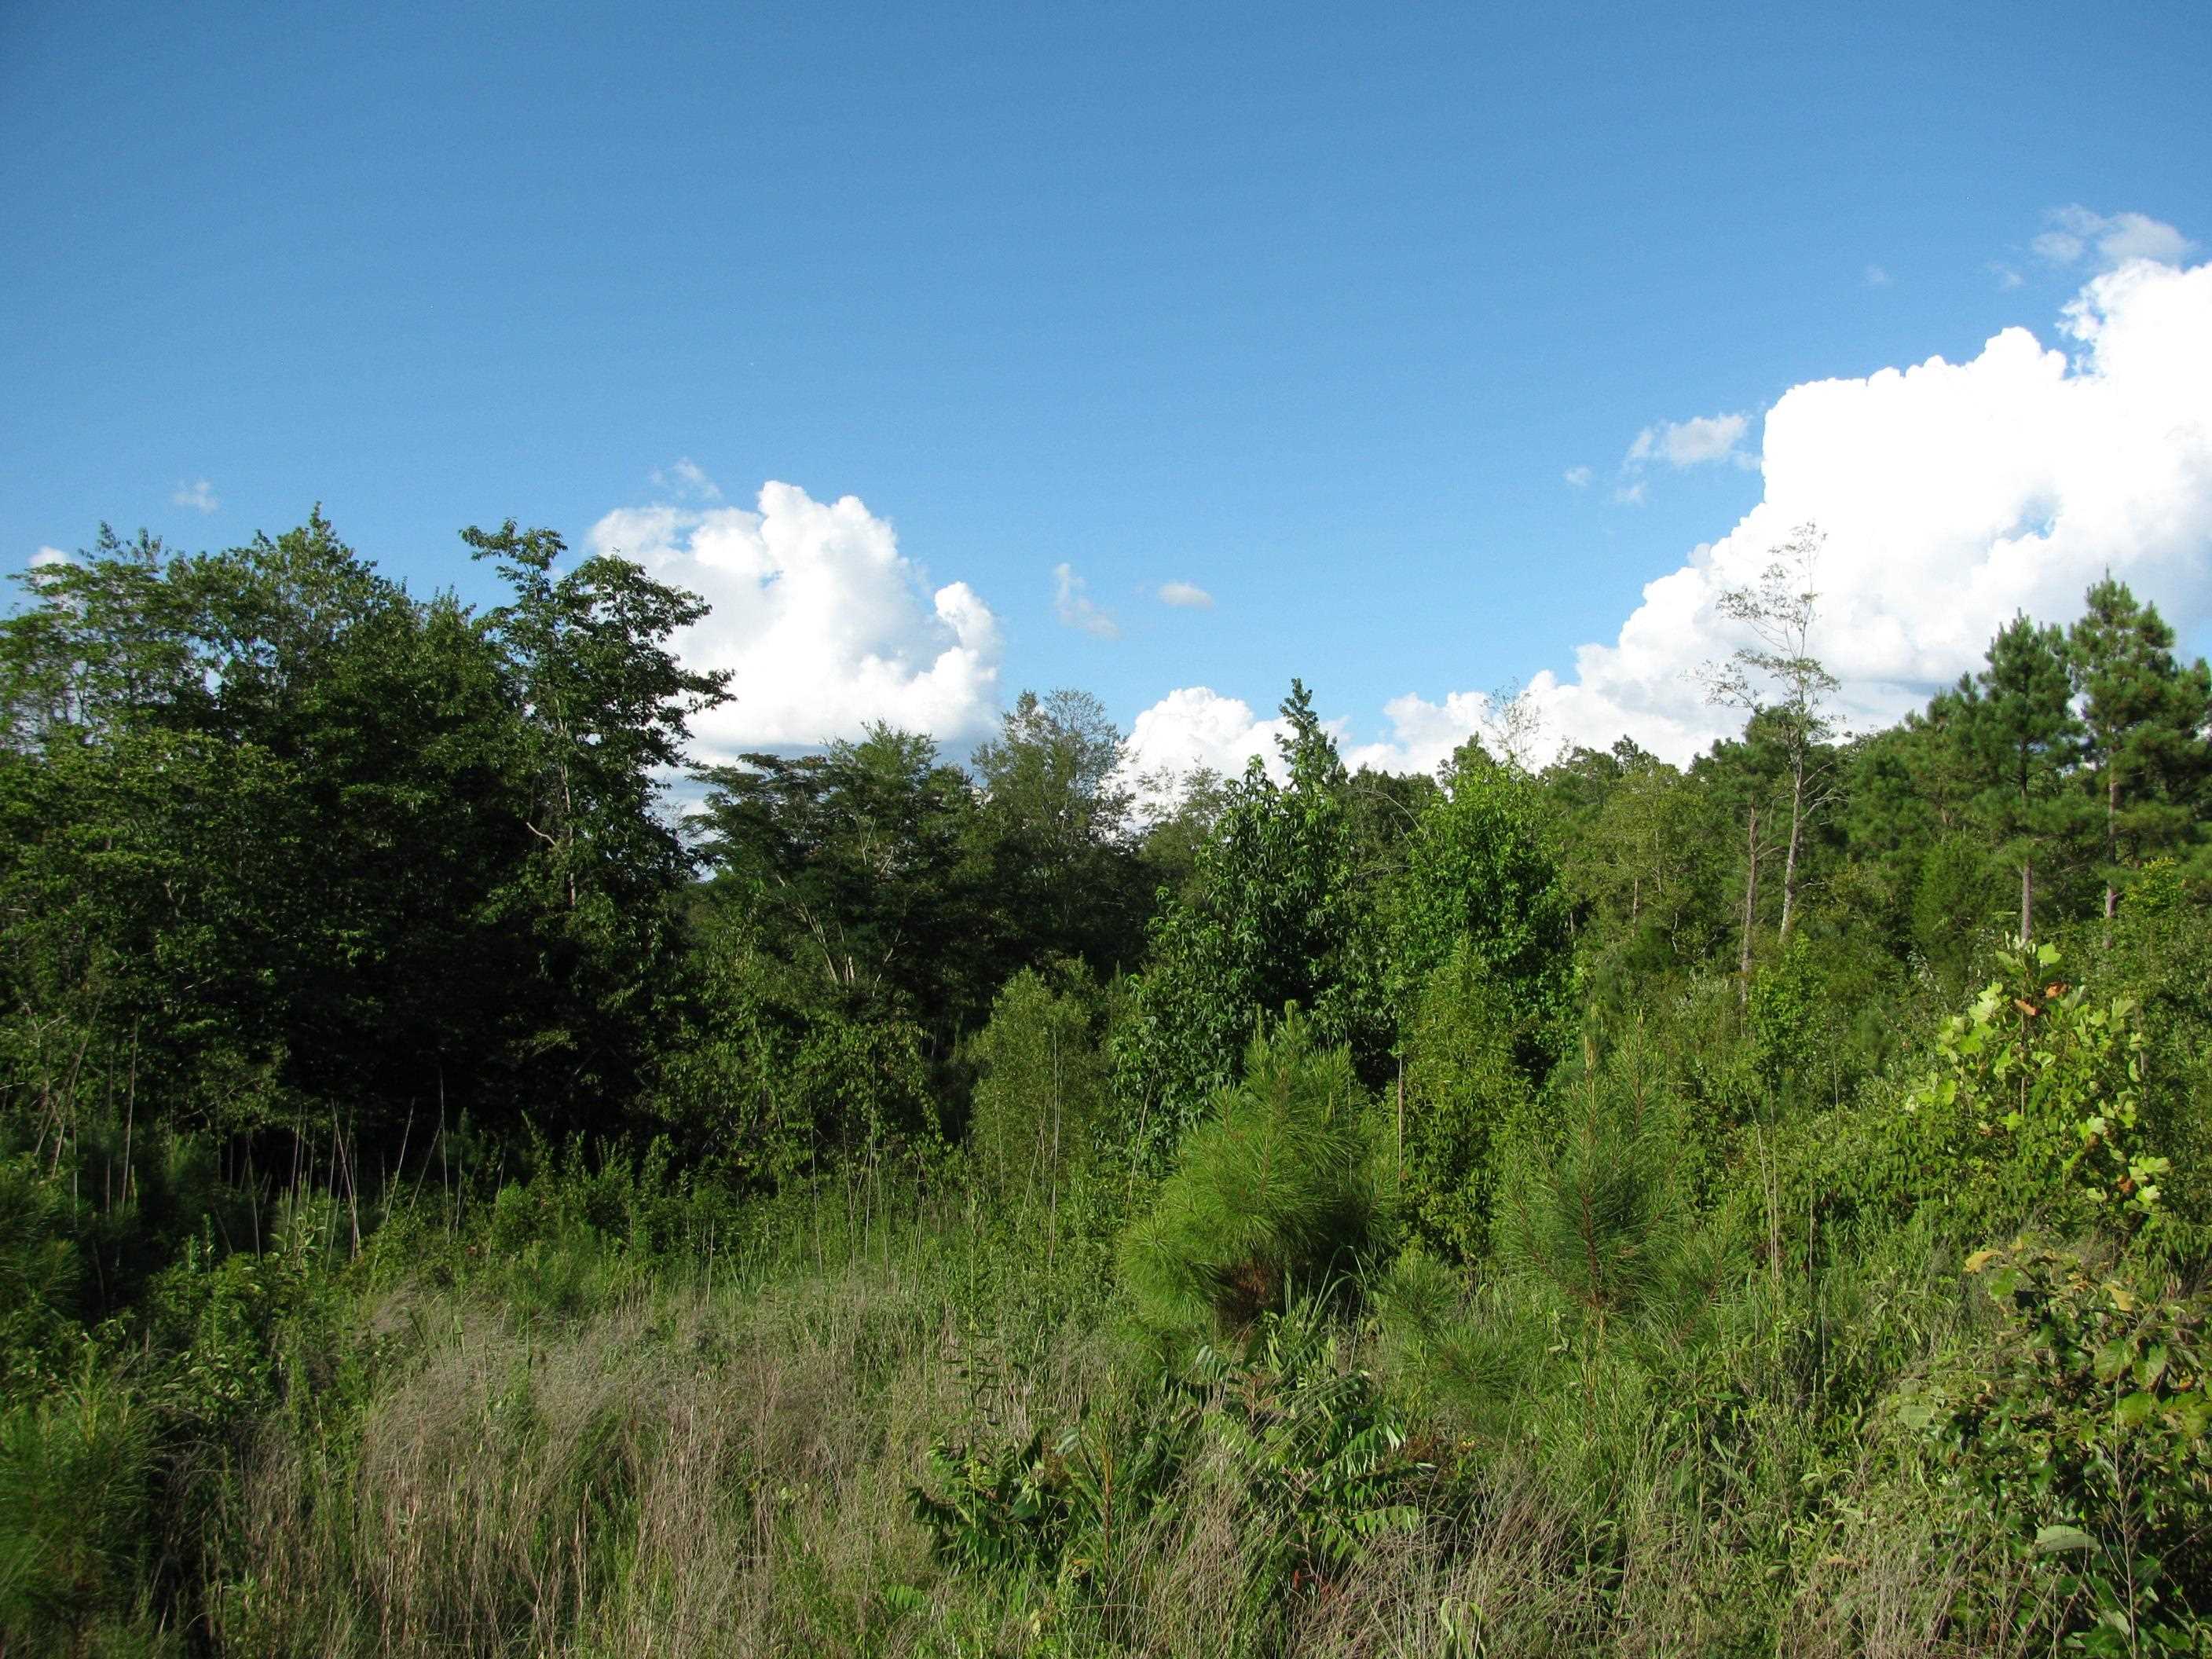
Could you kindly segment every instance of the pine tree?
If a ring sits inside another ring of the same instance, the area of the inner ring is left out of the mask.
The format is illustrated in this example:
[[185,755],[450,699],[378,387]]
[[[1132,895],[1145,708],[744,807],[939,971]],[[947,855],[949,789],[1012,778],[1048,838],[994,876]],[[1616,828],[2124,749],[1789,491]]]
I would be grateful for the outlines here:
[[2071,627],[2068,641],[2073,689],[2082,702],[2088,781],[2103,811],[2105,878],[2104,915],[2108,925],[2117,910],[2121,881],[2152,858],[2176,852],[2199,839],[2199,814],[2212,772],[2212,748],[2202,735],[2212,711],[2212,673],[2202,659],[2184,669],[2172,654],[2176,635],[2154,606],[2139,603],[2126,585],[2107,577],[2087,590],[2086,613]]
[[2081,820],[2081,797],[2065,786],[2081,754],[2082,731],[2069,706],[2071,690],[2064,636],[2056,626],[2039,626],[2022,614],[1994,637],[1985,666],[1976,677],[1977,700],[1969,706],[1970,740],[1984,786],[1978,801],[1986,825],[2021,875],[2020,937],[2033,939],[2037,868],[2056,858]]

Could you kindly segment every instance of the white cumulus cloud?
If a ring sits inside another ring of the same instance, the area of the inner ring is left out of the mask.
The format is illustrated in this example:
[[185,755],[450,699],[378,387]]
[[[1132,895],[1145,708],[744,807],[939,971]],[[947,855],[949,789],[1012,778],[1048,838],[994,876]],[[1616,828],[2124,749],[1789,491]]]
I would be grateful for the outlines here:
[[1188,609],[1212,609],[1215,603],[1210,592],[1193,583],[1179,580],[1165,582],[1158,590],[1157,596],[1161,602],[1171,607]]
[[1061,623],[1101,639],[1118,639],[1121,629],[1112,615],[1097,605],[1088,594],[1086,583],[1066,562],[1054,567],[1055,614]]
[[41,545],[32,556],[28,562],[29,568],[34,570],[72,562],[71,556],[64,550],[51,545]]
[[[2063,312],[2055,347],[2021,326],[2001,331],[1966,362],[1933,357],[1911,367],[1793,386],[1765,414],[1760,455],[1764,498],[1723,537],[1691,550],[1679,568],[1652,580],[1613,641],[1581,646],[1570,672],[1540,672],[1524,688],[1524,711],[1540,721],[1539,763],[1563,743],[1606,747],[1622,734],[1678,763],[1741,728],[1741,714],[1706,703],[1696,672],[1741,642],[1718,608],[1723,592],[1756,583],[1771,553],[1807,522],[1824,530],[1814,650],[1843,683],[1838,712],[1856,727],[1888,723],[1982,661],[1990,639],[2017,611],[2061,623],[2078,616],[2084,590],[2109,568],[2186,634],[2212,620],[2212,264],[2188,270],[2136,259],[2093,277]],[[1386,706],[1387,738],[1346,751],[1351,763],[1428,770],[1469,733],[1490,735],[1499,709],[1481,694],[1457,690],[1436,700],[1408,694]],[[1138,717],[1164,750],[1223,756],[1255,746],[1265,726],[1236,700],[1187,688]]]
[[1135,716],[1127,741],[1122,771],[1126,781],[1136,791],[1139,811],[1151,811],[1173,798],[1175,782],[1201,769],[1231,777],[1241,775],[1249,758],[1258,756],[1279,782],[1286,776],[1275,741],[1288,727],[1280,717],[1260,720],[1249,703],[1202,686],[1178,688]]
[[211,514],[219,509],[220,501],[208,479],[202,478],[189,483],[180,483],[169,498],[173,504],[193,508],[204,514]]
[[2185,628],[2212,614],[2212,265],[2186,271],[2140,261],[2094,278],[2065,310],[2060,327],[2076,355],[2043,346],[2026,328],[2006,329],[1964,364],[1934,358],[1909,368],[1794,386],[1765,416],[1763,500],[1726,535],[1651,583],[1613,642],[1580,647],[1572,675],[1539,674],[1528,689],[1549,726],[1565,739],[1602,746],[1623,732],[1678,761],[1734,728],[1735,717],[1705,705],[1693,671],[1737,643],[1717,609],[1723,592],[1754,583],[1770,555],[1800,523],[1817,523],[1828,536],[1817,572],[1820,622],[1814,646],[1844,684],[1845,714],[1863,725],[1891,720],[1981,660],[1990,638],[2017,610],[2062,623],[2078,614],[2083,590],[2108,568]]
[[2051,264],[2065,267],[2090,258],[2100,270],[2113,270],[2140,258],[2178,267],[2196,246],[2173,226],[2133,211],[2103,216],[2077,204],[2051,210],[2045,217],[2052,228],[2034,239],[2032,246],[2038,256]]
[[981,733],[994,719],[1001,642],[996,616],[964,581],[931,589],[924,569],[900,552],[893,526],[851,495],[823,503],[793,484],[769,482],[759,489],[756,509],[662,504],[609,512],[588,532],[592,549],[637,559],[659,579],[700,592],[714,610],[673,641],[686,664],[698,670],[732,670],[732,702],[694,720],[695,751],[704,760],[724,760],[747,749],[804,746],[858,735],[872,720],[929,732],[947,743]]

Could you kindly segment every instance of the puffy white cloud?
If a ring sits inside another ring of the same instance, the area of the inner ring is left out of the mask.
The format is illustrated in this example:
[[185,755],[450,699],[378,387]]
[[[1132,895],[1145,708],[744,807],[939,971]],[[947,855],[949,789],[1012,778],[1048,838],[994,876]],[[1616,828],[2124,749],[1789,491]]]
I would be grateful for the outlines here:
[[[1524,688],[1522,712],[1539,720],[1536,762],[1564,743],[1606,747],[1622,734],[1678,763],[1741,727],[1741,714],[1707,704],[1696,672],[1744,641],[1718,610],[1724,592],[1750,586],[1799,524],[1815,523],[1826,533],[1816,574],[1820,616],[1811,645],[1843,684],[1838,712],[1861,728],[1891,721],[1982,661],[1989,640],[2018,611],[2061,623],[2078,615],[2084,590],[2109,568],[2186,633],[2212,619],[2212,264],[2185,270],[2138,259],[2094,277],[2064,309],[2058,331],[2069,350],[2045,346],[2026,328],[2005,329],[1962,364],[1936,357],[1907,368],[1794,386],[1765,415],[1762,442],[1763,498],[1726,536],[1692,550],[1679,568],[1652,580],[1612,642],[1581,646],[1571,672],[1542,672]],[[1495,743],[1496,700],[1462,690],[1434,702],[1410,694],[1387,705],[1388,738],[1347,751],[1352,763],[1428,770],[1471,732]],[[1241,702],[1187,689],[1138,717],[1139,732],[1160,749],[1207,759],[1251,751],[1267,732]]]
[[73,562],[71,556],[63,550],[49,545],[41,545],[32,556],[28,562],[29,568],[34,570]]
[[2076,204],[2050,210],[2045,217],[2053,228],[2035,238],[2031,246],[2039,257],[2055,265],[2069,265],[2092,256],[2100,270],[2113,270],[2139,258],[2178,267],[2196,246],[2173,226],[2131,210],[2106,216]]
[[2026,328],[2006,329],[1965,364],[1934,358],[1908,369],[1796,386],[1765,416],[1763,500],[1723,539],[1693,550],[1681,568],[1651,582],[1613,642],[1581,647],[1571,678],[1542,673],[1528,688],[1549,726],[1565,740],[1602,745],[1626,732],[1652,750],[1681,760],[1736,726],[1735,716],[1705,705],[1693,671],[1738,643],[1716,607],[1723,591],[1753,584],[1772,550],[1801,523],[1817,523],[1828,535],[1817,572],[1820,613],[1814,647],[1844,682],[1845,714],[1863,725],[1889,721],[1980,661],[1990,637],[2018,610],[2059,622],[2077,615],[2083,590],[2109,568],[2185,629],[2212,614],[2212,265],[2186,270],[2138,261],[2094,278],[2066,308],[2060,327],[2078,355],[2044,347]]
[[1740,447],[1748,430],[1751,417],[1742,413],[1730,413],[1675,422],[1662,422],[1641,430],[1626,455],[1626,465],[1632,468],[1656,458],[1678,469],[1731,459],[1745,465],[1751,464]]
[[1180,580],[1165,582],[1158,590],[1157,596],[1161,602],[1172,607],[1189,609],[1212,609],[1215,602],[1210,592],[1194,583]]
[[220,501],[209,480],[203,478],[189,483],[180,483],[170,498],[173,504],[193,508],[204,514],[211,514],[219,509]]
[[1079,629],[1097,638],[1115,639],[1120,636],[1120,627],[1112,615],[1097,605],[1088,594],[1085,580],[1074,572],[1070,563],[1063,562],[1054,567],[1053,574],[1055,586],[1055,614],[1062,625]]
[[721,760],[747,749],[800,746],[856,736],[872,720],[930,732],[946,743],[980,733],[994,720],[1001,643],[994,613],[964,581],[930,590],[925,570],[899,552],[894,527],[852,495],[821,503],[794,485],[769,481],[760,489],[755,510],[658,504],[608,513],[588,533],[592,550],[637,559],[658,578],[700,592],[713,612],[673,641],[688,665],[732,671],[732,702],[695,720],[695,750],[703,759]]
[[1585,464],[1569,468],[1562,475],[1564,482],[1571,487],[1579,489],[1588,488],[1593,481],[1595,474],[1592,468]]
[[1275,740],[1288,729],[1282,718],[1259,720],[1247,702],[1201,686],[1178,688],[1135,717],[1127,741],[1122,770],[1123,780],[1135,791],[1139,812],[1151,811],[1173,798],[1175,783],[1201,767],[1225,776],[1239,775],[1252,756],[1261,757],[1269,774],[1281,782],[1286,775]]

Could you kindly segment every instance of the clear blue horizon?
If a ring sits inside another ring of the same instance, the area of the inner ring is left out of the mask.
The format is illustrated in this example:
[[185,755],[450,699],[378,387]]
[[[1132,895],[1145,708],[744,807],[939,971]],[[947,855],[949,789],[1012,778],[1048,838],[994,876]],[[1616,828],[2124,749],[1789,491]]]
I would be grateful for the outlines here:
[[[1384,705],[1574,671],[1577,646],[1614,641],[1652,583],[1778,499],[1759,418],[1795,387],[1943,358],[1966,364],[2008,326],[2074,351],[2056,325],[2085,284],[2140,254],[2193,276],[2193,238],[2212,234],[2212,152],[2197,82],[2212,55],[2212,9],[2170,4],[2105,19],[2054,6],[1577,8],[1559,16],[1423,8],[1376,19],[1310,7],[893,8],[127,7],[21,0],[0,15],[1,566],[143,524],[182,548],[230,546],[324,508],[352,545],[411,586],[490,597],[455,532],[512,516],[586,544],[616,510],[672,507],[679,576],[710,500],[678,472],[686,461],[741,509],[772,479],[890,521],[919,613],[833,584],[812,621],[883,611],[881,652],[922,665],[953,636],[928,613],[931,591],[963,582],[990,614],[965,690],[912,706],[951,734],[1024,686],[1085,686],[1127,723],[1176,688],[1206,686],[1264,716],[1296,673],[1360,740],[1389,737]],[[2175,541],[2104,544],[2086,525],[2051,569],[2117,559],[2203,638],[2207,497],[2188,391],[2131,393],[2105,402],[2179,410]],[[2197,362],[2200,283],[2170,302],[2111,295],[2098,312]],[[720,647],[806,661],[805,619]],[[1868,668],[1894,691],[1957,653],[1923,639],[1908,663]],[[1569,735],[1645,707],[1617,689],[1600,710],[1559,709]],[[1205,589],[1211,609],[1162,605],[1166,582]],[[823,687],[826,725],[859,707]]]

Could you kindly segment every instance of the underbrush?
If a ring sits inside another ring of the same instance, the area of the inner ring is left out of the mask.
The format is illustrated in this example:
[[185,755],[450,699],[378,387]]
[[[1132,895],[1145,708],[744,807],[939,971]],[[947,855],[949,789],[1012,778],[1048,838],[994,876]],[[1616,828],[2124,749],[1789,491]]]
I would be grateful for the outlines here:
[[[2173,1654],[2209,1650],[2198,1610],[2212,1595],[2212,1352],[2184,1233],[2143,1194],[2152,1156],[2129,1146],[2128,1009],[2051,993],[2033,1017],[1985,995],[1910,1076],[1874,1076],[1848,1107],[1726,1119],[1642,1030],[1560,1067],[1497,1150],[1483,1253],[1406,1200],[1393,1122],[1296,1018],[1269,1033],[1159,1178],[1081,1148],[980,1165],[959,1152],[744,1199],[661,1161],[538,1149],[505,1178],[362,1203],[306,1191],[235,1217],[201,1203],[161,1249],[125,1208],[76,1201],[55,1164],[1,1165],[0,1269],[15,1289],[0,1397],[0,1632],[7,1652],[249,1655],[1762,1655]],[[1010,1099],[1007,1145],[1039,1146]]]

